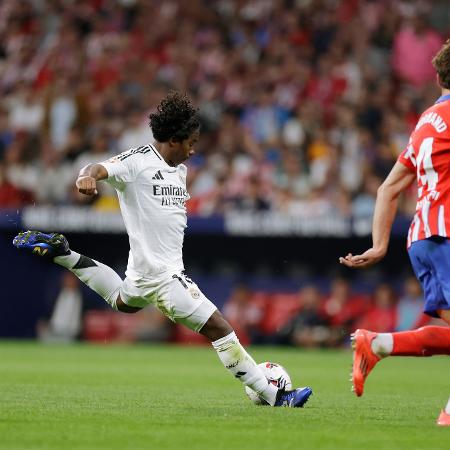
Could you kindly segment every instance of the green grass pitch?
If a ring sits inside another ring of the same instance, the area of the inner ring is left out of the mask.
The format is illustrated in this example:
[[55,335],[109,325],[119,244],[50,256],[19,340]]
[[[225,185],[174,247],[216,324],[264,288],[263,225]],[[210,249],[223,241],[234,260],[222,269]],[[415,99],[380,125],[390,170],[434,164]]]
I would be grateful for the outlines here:
[[305,351],[289,348],[254,348],[250,350],[257,361],[271,360],[287,366],[296,385],[310,385],[315,392],[304,409],[273,408],[253,406],[245,397],[242,385],[225,371],[213,350],[206,347],[147,346],[91,346],[85,345],[63,346],[30,343],[0,342],[0,449],[106,449],[206,449],[211,450],[232,449],[449,449],[450,428],[436,426],[435,422],[450,393],[448,357],[418,358],[391,358],[380,363],[368,380],[365,395],[358,399],[350,392],[349,378],[351,351]]

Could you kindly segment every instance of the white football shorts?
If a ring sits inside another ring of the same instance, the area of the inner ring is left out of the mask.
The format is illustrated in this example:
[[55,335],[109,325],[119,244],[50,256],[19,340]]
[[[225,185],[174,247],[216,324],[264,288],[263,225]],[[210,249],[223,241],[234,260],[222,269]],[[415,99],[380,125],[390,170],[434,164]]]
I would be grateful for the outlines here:
[[180,323],[197,332],[201,329],[211,316],[218,308],[205,296],[194,282],[182,272],[178,272],[161,280],[155,281],[147,279],[132,280],[128,278],[125,279],[119,291],[122,301],[130,306],[142,308],[151,304],[155,306],[173,322]]

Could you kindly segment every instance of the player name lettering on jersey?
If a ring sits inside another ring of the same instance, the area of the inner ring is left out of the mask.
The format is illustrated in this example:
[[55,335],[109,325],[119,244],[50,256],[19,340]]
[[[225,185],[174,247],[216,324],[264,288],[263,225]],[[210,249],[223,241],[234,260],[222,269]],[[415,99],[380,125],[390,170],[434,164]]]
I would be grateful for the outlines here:
[[423,115],[418,122],[415,128],[415,132],[416,131],[423,126],[423,125],[428,124],[432,125],[438,133],[442,133],[443,132],[447,129],[447,125],[441,116],[435,112],[430,112]]

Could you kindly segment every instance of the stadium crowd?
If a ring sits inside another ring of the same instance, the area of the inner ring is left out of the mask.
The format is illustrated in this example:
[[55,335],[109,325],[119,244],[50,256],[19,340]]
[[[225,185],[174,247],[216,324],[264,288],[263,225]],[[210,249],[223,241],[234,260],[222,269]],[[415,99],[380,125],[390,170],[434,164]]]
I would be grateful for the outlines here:
[[[190,213],[206,216],[233,210],[260,211],[269,210],[302,215],[329,214],[371,216],[377,187],[407,143],[408,136],[423,108],[433,103],[438,94],[430,60],[449,32],[450,14],[447,1],[355,0],[189,0],[116,0],[3,0],[0,4],[0,207],[18,207],[30,204],[91,204],[97,208],[117,208],[113,193],[105,188],[96,199],[77,194],[73,180],[81,167],[152,140],[147,115],[170,88],[187,93],[199,107],[202,120],[202,138],[189,164]],[[415,191],[401,205],[407,215],[415,209]]]
[[[296,290],[265,290],[246,283],[235,283],[221,308],[244,344],[256,344],[287,345],[303,347],[339,347],[348,345],[350,333],[357,328],[369,328],[379,332],[402,331],[412,329],[438,321],[422,313],[423,301],[421,287],[414,277],[406,276],[397,287],[390,283],[377,281],[369,290],[338,276],[332,278],[327,285],[311,279]],[[203,337],[182,326],[171,322],[152,306],[135,315],[126,315],[96,306],[93,298],[88,299],[89,293],[71,273],[63,273],[59,290],[48,300],[36,330],[37,336],[44,341],[71,341],[78,338],[99,342],[172,341],[183,343],[208,343]]]
[[422,313],[423,300],[421,287],[414,277],[406,277],[399,289],[394,289],[391,283],[377,283],[371,293],[355,289],[350,282],[343,278],[338,277],[331,280],[330,286],[325,289],[313,281],[303,285],[297,292],[283,293],[254,292],[243,285],[236,287],[223,307],[224,314],[237,330],[244,342],[255,344],[279,344],[306,347],[331,347],[348,345],[350,333],[359,328],[367,328],[378,332],[399,331],[417,328],[431,322],[431,318]]

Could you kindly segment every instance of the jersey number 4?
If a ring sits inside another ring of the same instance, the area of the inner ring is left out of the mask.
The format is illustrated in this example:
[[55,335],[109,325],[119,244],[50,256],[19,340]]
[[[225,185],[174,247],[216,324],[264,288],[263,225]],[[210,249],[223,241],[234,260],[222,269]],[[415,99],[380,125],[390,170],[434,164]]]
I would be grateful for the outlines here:
[[419,186],[420,191],[425,188],[426,191],[434,191],[436,187],[438,180],[438,175],[433,166],[432,161],[433,138],[427,138],[422,141],[420,146],[419,151],[416,162],[418,180],[419,178],[422,186]]

